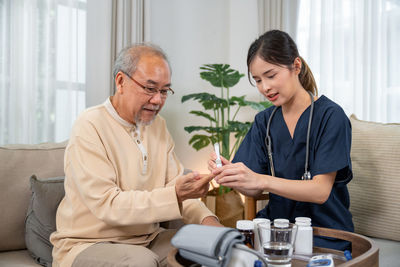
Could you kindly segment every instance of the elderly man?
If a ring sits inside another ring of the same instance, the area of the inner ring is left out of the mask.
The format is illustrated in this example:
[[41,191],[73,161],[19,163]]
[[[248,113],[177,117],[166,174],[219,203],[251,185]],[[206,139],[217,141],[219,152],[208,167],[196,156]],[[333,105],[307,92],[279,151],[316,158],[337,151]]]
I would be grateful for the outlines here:
[[159,222],[183,218],[184,222],[221,226],[215,216],[197,199],[208,191],[208,180],[195,172],[183,176],[183,167],[174,152],[174,143],[167,129],[165,121],[158,114],[168,97],[173,91],[170,87],[171,71],[165,54],[158,48],[152,45],[133,45],[122,50],[117,59],[113,70],[116,87],[116,93],[101,105],[90,108],[81,114],[75,123],[65,155],[65,196],[57,211],[57,231],[50,236],[53,247],[53,266],[72,266],[76,267],[105,266],[166,266],[166,257],[171,247],[170,240],[175,231],[160,228]]

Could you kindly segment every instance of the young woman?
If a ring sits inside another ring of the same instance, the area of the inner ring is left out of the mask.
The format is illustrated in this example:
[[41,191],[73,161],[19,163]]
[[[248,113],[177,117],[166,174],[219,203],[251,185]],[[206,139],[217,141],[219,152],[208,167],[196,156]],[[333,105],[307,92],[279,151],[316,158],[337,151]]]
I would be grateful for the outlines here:
[[[305,216],[311,218],[313,226],[325,227],[353,231],[352,215],[349,211],[349,195],[346,184],[352,179],[350,152],[351,142],[351,124],[341,107],[325,96],[317,97],[317,87],[310,69],[299,55],[296,44],[287,33],[275,29],[265,33],[252,43],[249,49],[247,59],[249,79],[254,81],[259,91],[274,105],[256,115],[254,123],[241,145],[232,162],[222,158],[223,166],[217,169],[214,161],[216,157],[213,153],[209,162],[209,168],[215,176],[215,182],[233,188],[245,195],[256,196],[265,191],[270,192],[268,205],[256,215],[267,219],[286,218],[293,222],[296,217]],[[314,240],[314,245],[344,250],[348,248],[348,243],[337,240],[319,238]]]

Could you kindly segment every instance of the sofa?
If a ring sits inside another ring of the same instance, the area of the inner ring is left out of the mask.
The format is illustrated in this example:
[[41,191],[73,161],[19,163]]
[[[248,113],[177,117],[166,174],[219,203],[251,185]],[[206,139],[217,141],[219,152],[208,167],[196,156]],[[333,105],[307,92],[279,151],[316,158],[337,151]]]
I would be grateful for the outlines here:
[[[42,266],[37,263],[47,259],[41,258],[37,254],[48,252],[51,248],[46,237],[54,226],[56,209],[59,201],[63,195],[63,158],[66,142],[34,145],[12,145],[0,147],[0,266]],[[400,124],[382,124],[363,121],[351,116],[352,129],[353,133],[352,156],[354,175],[353,181],[349,185],[351,200],[351,206],[356,232],[373,238],[380,250],[379,255],[380,266],[386,267],[400,266],[400,180],[398,176],[400,169]],[[178,227],[181,222],[172,222],[168,227]]]
[[372,238],[379,249],[379,260],[380,266],[387,267],[400,266],[400,123],[389,123],[385,124],[365,121],[357,119],[355,115],[351,115],[350,119],[352,126],[352,140],[351,155],[353,171],[353,179],[348,185],[350,196],[350,211],[352,212],[355,232]]

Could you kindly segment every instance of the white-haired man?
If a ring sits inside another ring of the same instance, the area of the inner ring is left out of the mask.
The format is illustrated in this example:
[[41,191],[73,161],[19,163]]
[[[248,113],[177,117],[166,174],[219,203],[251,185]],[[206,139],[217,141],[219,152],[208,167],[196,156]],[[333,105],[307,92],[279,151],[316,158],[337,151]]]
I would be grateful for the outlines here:
[[74,125],[65,156],[65,196],[57,211],[57,231],[50,236],[53,246],[53,266],[72,266],[76,267],[105,266],[165,266],[168,252],[171,248],[170,241],[175,231],[162,229],[159,222],[182,218],[187,223],[197,223],[220,226],[217,218],[197,199],[208,192],[208,181],[204,181],[196,171],[183,176],[183,167],[174,153],[174,143],[167,129],[165,121],[158,115],[168,96],[172,94],[170,66],[164,53],[156,46],[140,44],[128,47],[122,50],[115,63],[113,73],[117,91],[101,105],[90,108],[81,114]]

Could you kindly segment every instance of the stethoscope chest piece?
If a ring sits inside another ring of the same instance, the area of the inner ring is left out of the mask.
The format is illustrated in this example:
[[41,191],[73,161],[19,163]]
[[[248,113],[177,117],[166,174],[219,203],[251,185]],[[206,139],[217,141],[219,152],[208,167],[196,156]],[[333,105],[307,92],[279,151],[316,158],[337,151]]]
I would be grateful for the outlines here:
[[311,180],[311,173],[308,171],[304,173],[302,177],[302,180]]

